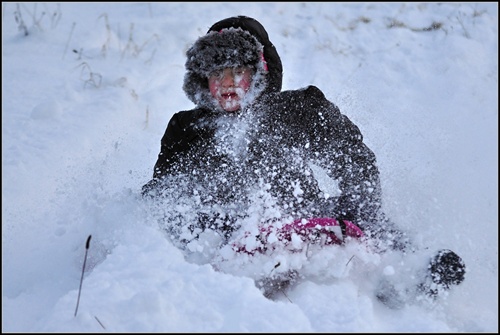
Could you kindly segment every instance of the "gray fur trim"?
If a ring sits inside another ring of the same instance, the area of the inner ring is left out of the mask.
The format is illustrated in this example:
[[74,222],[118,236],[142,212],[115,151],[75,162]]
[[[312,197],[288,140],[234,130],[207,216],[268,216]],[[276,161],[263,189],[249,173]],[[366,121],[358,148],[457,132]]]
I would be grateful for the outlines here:
[[[185,65],[187,71],[185,75],[183,88],[188,98],[198,106],[203,106],[212,109],[219,107],[215,100],[211,95],[208,88],[208,78],[212,72],[225,68],[245,66],[252,68],[255,74],[253,78],[263,78],[260,74],[266,75],[262,61],[263,47],[259,41],[249,33],[239,28],[234,28],[230,27],[219,32],[209,32],[204,36],[200,37],[186,53],[187,57]],[[264,88],[262,82],[257,85],[261,92]]]

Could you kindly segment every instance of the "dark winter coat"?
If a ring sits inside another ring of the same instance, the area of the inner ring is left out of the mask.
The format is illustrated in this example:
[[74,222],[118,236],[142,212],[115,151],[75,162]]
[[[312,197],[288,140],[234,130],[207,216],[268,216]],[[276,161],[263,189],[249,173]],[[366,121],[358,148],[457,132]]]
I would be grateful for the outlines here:
[[[364,143],[360,130],[314,85],[299,90],[281,91],[282,75],[281,60],[263,27],[256,20],[240,16],[218,22],[188,50],[184,86],[187,96],[198,106],[194,109],[176,113],[171,119],[161,142],[161,150],[154,168],[153,179],[142,188],[144,194],[157,192],[165,176],[180,175],[191,178],[198,195],[218,206],[235,203],[247,205],[253,200],[252,195],[265,190],[282,210],[281,215],[293,218],[328,217],[350,220],[366,231],[377,231],[384,220],[381,208],[381,188],[375,155]],[[243,65],[253,67],[257,79],[254,88],[255,100],[244,106],[237,116],[220,110],[210,95],[207,78],[214,69]],[[227,229],[234,221],[228,220],[223,226]]]

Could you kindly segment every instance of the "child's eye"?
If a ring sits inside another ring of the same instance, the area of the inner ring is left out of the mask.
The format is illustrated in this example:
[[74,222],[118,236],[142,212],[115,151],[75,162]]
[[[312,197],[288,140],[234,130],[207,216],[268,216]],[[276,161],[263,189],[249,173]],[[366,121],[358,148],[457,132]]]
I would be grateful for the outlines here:
[[213,77],[218,79],[222,79],[223,75],[223,71],[221,70],[216,70],[210,73],[210,77]]
[[244,74],[246,71],[246,69],[242,68],[237,68],[233,70],[233,74],[235,75],[239,75],[239,76]]

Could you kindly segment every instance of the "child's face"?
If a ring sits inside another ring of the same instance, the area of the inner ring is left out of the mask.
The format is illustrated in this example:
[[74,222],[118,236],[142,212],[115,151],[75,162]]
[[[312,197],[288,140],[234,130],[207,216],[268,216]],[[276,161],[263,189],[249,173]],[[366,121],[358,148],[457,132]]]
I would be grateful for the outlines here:
[[251,84],[252,76],[252,70],[247,67],[239,67],[235,68],[228,68],[212,73],[208,79],[209,87],[211,93],[214,98],[216,98],[220,105],[225,111],[232,112],[239,110],[241,101],[249,89]]

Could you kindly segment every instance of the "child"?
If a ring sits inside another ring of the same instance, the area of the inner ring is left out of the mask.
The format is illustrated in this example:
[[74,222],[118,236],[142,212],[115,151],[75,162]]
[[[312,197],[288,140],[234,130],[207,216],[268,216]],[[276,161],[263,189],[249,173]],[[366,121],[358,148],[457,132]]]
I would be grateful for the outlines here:
[[[205,36],[200,37],[187,52],[186,71],[183,89],[196,108],[174,114],[161,141],[161,150],[154,168],[153,179],[143,187],[143,194],[154,197],[162,195],[168,185],[176,184],[175,191],[198,199],[196,224],[188,226],[193,239],[206,230],[217,231],[223,238],[223,243],[228,243],[237,230],[251,230],[241,226],[244,219],[255,218],[260,228],[255,236],[259,243],[250,247],[239,245],[240,250],[265,252],[268,237],[271,230],[277,233],[283,243],[289,243],[292,231],[308,241],[322,234],[327,236],[326,244],[342,243],[346,237],[370,239],[378,251],[399,250],[404,253],[413,249],[407,237],[386,218],[381,208],[381,188],[375,155],[365,144],[360,130],[314,85],[298,90],[282,91],[282,66],[280,58],[264,27],[257,20],[244,16],[226,18],[214,24]],[[462,260],[451,251],[445,251],[432,261],[434,272],[428,274],[433,283],[448,287],[452,284],[458,284],[464,279],[465,269]],[[179,239],[189,240],[183,226],[174,234]],[[422,284],[423,290],[432,295],[430,286]],[[453,271],[449,280],[447,276],[431,276]]]

